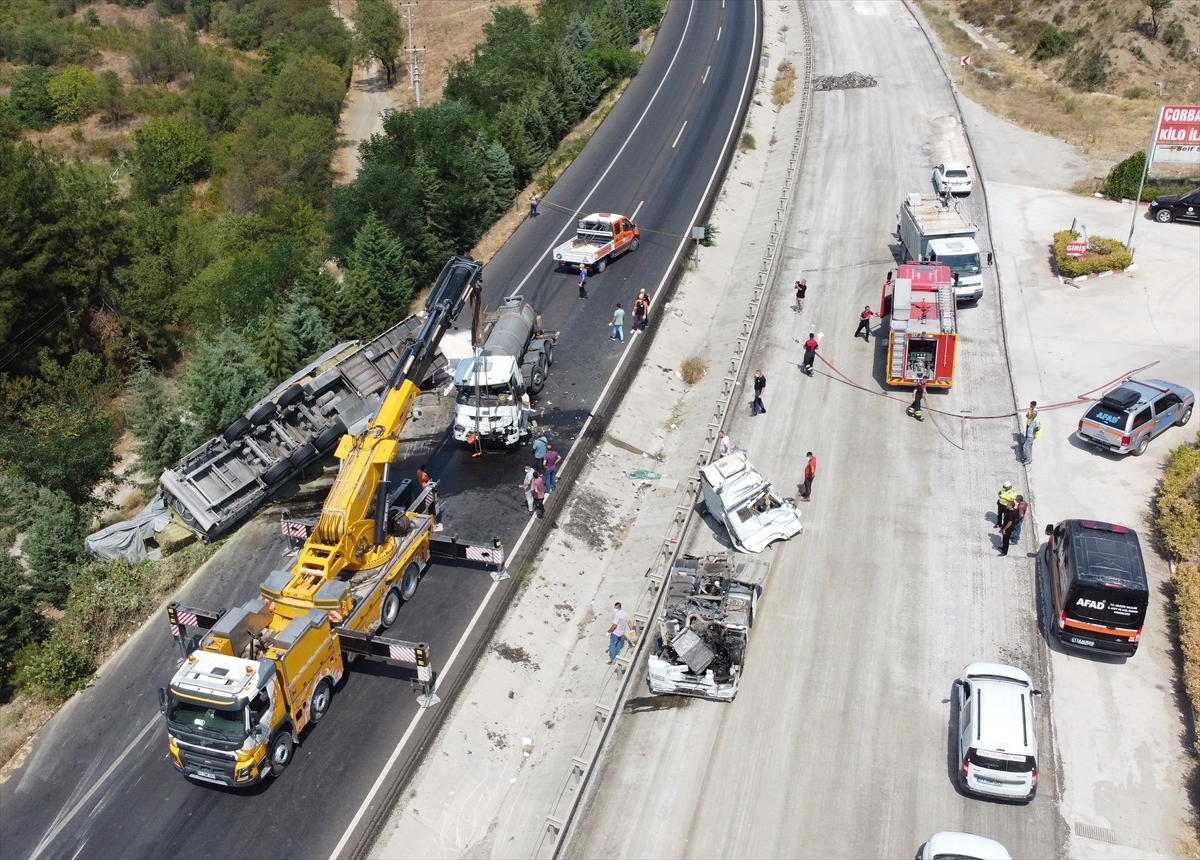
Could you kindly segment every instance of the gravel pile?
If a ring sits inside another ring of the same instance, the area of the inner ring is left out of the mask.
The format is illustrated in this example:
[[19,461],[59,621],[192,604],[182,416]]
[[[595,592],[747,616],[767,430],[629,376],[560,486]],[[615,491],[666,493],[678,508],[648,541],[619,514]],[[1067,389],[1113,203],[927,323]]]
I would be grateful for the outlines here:
[[876,86],[878,82],[874,77],[856,72],[852,72],[841,76],[819,76],[814,79],[814,90],[819,91],[843,90]]

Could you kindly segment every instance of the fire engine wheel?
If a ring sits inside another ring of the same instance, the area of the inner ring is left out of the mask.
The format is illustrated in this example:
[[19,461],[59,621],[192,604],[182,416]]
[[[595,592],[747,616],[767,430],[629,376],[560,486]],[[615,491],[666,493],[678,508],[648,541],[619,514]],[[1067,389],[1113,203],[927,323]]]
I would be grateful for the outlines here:
[[322,679],[317,685],[312,695],[309,707],[309,718],[312,723],[318,723],[324,716],[328,710],[332,694],[330,683],[328,679]]
[[1192,415],[1193,408],[1192,406],[1188,406],[1176,424],[1179,426],[1183,426],[1188,423]]
[[630,244],[629,251],[632,252],[637,250],[640,244],[640,237],[634,237]]
[[595,263],[595,270],[597,274],[602,273],[605,269],[607,265],[607,257],[602,257]]
[[395,588],[391,588],[386,593],[383,600],[380,613],[380,628],[385,629],[391,626],[397,619],[402,601],[399,591]]
[[400,599],[405,602],[409,601],[414,597],[421,578],[421,573],[419,565],[415,562],[410,562],[403,575],[400,586]]
[[284,728],[272,741],[270,751],[272,774],[277,776],[283,772],[291,762],[294,748],[294,744],[288,729]]
[[303,399],[304,395],[304,389],[302,385],[294,384],[284,391],[277,400],[277,404],[278,408],[283,409]]
[[291,469],[291,465],[287,459],[278,462],[273,465],[267,470],[263,476],[263,480],[268,486],[272,486],[278,483],[288,474]]

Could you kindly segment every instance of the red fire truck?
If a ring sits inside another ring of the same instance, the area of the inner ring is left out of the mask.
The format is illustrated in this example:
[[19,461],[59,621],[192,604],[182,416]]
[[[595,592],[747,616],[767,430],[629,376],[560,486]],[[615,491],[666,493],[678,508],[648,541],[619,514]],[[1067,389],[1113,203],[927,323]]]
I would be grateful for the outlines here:
[[953,382],[957,335],[956,306],[951,270],[941,263],[907,263],[900,266],[895,277],[884,284],[881,302],[881,315],[888,318],[888,335],[886,374],[887,384],[894,386],[914,386],[923,378],[929,388],[949,388]]

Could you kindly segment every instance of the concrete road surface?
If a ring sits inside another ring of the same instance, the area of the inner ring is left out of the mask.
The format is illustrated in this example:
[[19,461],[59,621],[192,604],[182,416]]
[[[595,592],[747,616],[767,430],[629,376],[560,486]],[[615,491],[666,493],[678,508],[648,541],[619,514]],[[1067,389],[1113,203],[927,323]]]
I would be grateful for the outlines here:
[[[816,94],[790,247],[754,362],[770,379],[767,415],[734,417],[730,432],[782,489],[800,483],[806,449],[817,453],[819,466],[803,536],[772,550],[772,576],[761,603],[738,698],[730,705],[677,699],[672,707],[624,713],[565,853],[575,856],[903,857],[939,829],[965,830],[1000,839],[1017,858],[1060,855],[1067,835],[1058,812],[1058,778],[1052,733],[1043,707],[1037,725],[1042,752],[1039,797],[1027,807],[965,798],[956,787],[951,684],[968,661],[993,660],[1019,665],[1041,685],[1048,683],[1045,644],[1037,632],[1033,559],[1017,552],[1000,559],[993,525],[995,492],[1005,479],[1026,490],[1012,455],[1013,418],[1013,402],[992,272],[982,302],[959,310],[960,350],[956,386],[946,395],[931,395],[924,424],[905,417],[906,392],[882,397],[883,343],[851,338],[862,305],[877,307],[880,283],[895,263],[894,215],[905,191],[929,191],[932,164],[963,151],[950,90],[923,35],[901,2],[809,3],[817,75],[859,71],[879,77],[877,88]],[[824,334],[820,353],[845,379],[822,363],[811,380],[797,371],[800,343],[810,331]],[[811,285],[803,315],[793,314],[788,287],[803,275]]]

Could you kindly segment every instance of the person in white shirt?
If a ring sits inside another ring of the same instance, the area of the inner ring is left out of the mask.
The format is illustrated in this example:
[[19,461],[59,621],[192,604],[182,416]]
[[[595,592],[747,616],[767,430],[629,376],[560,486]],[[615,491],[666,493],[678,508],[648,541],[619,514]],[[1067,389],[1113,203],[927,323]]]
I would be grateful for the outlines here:
[[720,458],[728,455],[732,449],[731,439],[722,431],[719,431],[718,436],[718,454]]
[[521,394],[519,405],[519,428],[522,435],[528,433],[531,413],[531,402],[528,390]]
[[532,466],[526,465],[523,482],[518,486],[524,490],[528,511],[533,513],[534,509],[534,496],[532,487],[535,476],[535,472]]
[[631,630],[631,625],[627,614],[622,608],[621,603],[617,602],[614,607],[614,612],[611,625],[608,631],[610,636],[608,664],[612,664],[622,648],[623,641]]

